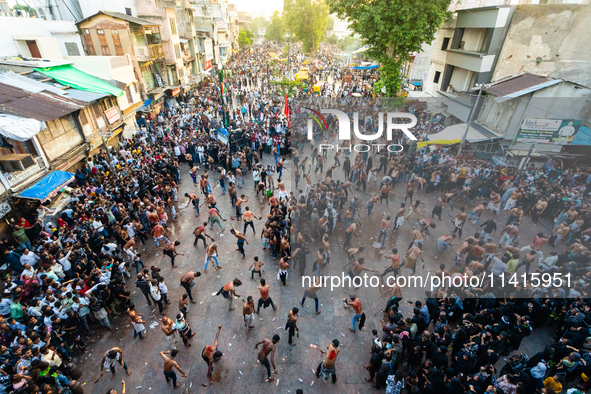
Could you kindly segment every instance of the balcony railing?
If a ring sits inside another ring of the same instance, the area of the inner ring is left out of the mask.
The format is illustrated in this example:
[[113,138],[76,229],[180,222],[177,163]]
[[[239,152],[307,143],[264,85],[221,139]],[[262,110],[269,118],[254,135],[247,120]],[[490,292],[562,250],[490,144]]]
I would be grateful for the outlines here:
[[142,46],[135,46],[135,53],[137,61],[141,61],[140,62],[153,60],[160,59],[165,57],[163,46],[162,44],[152,44],[154,45]]

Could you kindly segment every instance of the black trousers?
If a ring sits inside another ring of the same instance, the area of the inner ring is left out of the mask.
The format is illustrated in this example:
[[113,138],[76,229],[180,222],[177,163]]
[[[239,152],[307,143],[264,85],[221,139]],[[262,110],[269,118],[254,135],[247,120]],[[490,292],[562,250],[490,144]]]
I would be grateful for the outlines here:
[[190,283],[181,281],[180,284],[186,291],[191,301],[193,301],[192,295],[191,292],[191,288]]
[[295,334],[295,328],[293,324],[292,325],[289,321],[286,323],[285,330],[288,330],[289,334],[288,341],[289,344],[292,344],[292,339]]

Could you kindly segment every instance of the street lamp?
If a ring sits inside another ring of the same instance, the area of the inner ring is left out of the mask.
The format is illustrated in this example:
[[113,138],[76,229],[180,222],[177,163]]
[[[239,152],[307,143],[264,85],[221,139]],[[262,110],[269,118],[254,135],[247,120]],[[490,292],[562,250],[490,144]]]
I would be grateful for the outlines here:
[[115,134],[112,132],[102,132],[100,135],[102,142],[104,148],[107,154],[108,159],[110,164],[112,165],[113,161],[109,150],[106,142]]

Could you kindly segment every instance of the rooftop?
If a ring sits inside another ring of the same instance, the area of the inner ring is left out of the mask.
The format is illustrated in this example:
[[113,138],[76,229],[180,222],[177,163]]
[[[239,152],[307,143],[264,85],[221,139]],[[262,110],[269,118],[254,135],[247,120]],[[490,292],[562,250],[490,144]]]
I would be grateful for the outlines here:
[[132,24],[144,26],[159,26],[159,24],[152,21],[150,21],[131,16],[123,13],[107,11],[99,11],[99,12],[80,21],[76,22],[77,25],[93,18],[96,16],[101,14],[124,20]]

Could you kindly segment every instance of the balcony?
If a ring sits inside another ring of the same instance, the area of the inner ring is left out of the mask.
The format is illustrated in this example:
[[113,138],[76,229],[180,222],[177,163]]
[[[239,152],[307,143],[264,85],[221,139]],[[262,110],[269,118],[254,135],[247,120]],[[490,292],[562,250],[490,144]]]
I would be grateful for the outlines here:
[[446,49],[447,55],[446,62],[447,64],[479,73],[492,71],[495,55],[490,55],[480,52],[476,52],[459,49]]
[[165,57],[164,49],[162,44],[152,44],[154,45],[142,46],[137,46],[134,48],[137,61],[142,62],[160,59]]

